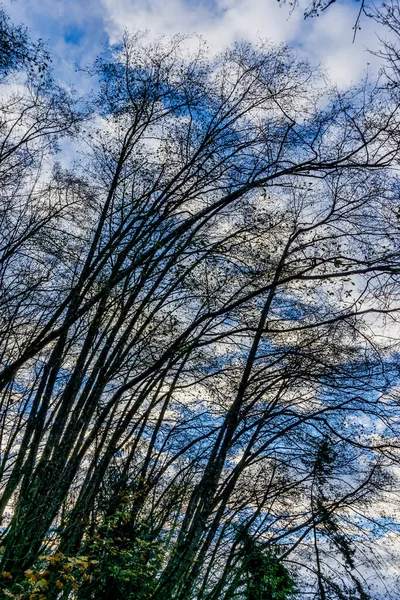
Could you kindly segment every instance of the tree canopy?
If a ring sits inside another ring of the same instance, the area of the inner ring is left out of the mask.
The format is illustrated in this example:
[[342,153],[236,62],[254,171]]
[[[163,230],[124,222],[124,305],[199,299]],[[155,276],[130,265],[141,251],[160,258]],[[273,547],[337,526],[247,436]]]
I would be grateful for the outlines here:
[[[398,597],[399,585],[393,565],[398,559],[397,489],[398,485],[400,208],[398,175],[400,102],[396,82],[398,65],[395,45],[386,46],[387,78],[339,93],[329,87],[324,77],[283,45],[237,43],[217,56],[209,56],[203,43],[191,52],[183,35],[151,42],[143,33],[126,33],[121,44],[108,48],[89,69],[96,91],[80,100],[53,78],[44,46],[32,43],[25,29],[13,26],[1,11],[0,67],[3,78],[0,129],[0,443],[1,583],[5,596],[16,599],[225,600],[341,600]],[[58,150],[67,138],[77,156],[67,169]]]

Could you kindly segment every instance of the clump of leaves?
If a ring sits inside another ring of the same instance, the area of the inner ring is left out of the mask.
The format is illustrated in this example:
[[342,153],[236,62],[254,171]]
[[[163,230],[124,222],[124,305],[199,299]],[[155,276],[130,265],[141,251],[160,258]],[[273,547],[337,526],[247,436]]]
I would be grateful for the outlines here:
[[165,552],[162,542],[154,536],[145,524],[134,522],[130,509],[129,498],[124,497],[120,505],[113,515],[105,518],[103,523],[97,527],[93,536],[84,544],[85,552],[96,558],[98,562],[93,570],[90,584],[81,588],[79,594],[79,600],[98,600],[112,597],[115,600],[144,600],[152,596],[156,588],[157,576],[163,561]]
[[247,533],[242,533],[243,546],[245,558],[243,565],[245,573],[246,595],[246,600],[293,600],[296,594],[296,585],[288,570],[279,557],[279,552],[277,548],[265,548],[251,536]]
[[41,40],[35,43],[30,40],[28,35],[28,31],[26,27],[13,25],[1,5],[0,8],[0,82],[11,73],[26,68],[31,73],[38,72],[41,78],[44,76],[44,72],[49,66],[51,58],[47,49]]
[[[77,597],[76,593],[82,585],[91,580],[90,571],[97,562],[96,560],[89,560],[89,557],[85,556],[72,557],[66,556],[60,552],[40,556],[36,565],[32,568],[25,571],[25,578],[23,582],[17,583],[10,589],[3,589],[4,596],[18,600],[49,600],[60,596],[62,590],[62,596],[68,598]],[[9,572],[2,572],[2,578],[10,583],[12,576]]]

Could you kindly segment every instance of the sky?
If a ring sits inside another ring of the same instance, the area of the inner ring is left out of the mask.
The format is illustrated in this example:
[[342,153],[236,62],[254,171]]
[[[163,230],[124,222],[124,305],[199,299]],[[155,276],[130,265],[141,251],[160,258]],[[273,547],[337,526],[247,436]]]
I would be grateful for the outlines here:
[[307,59],[314,65],[321,65],[333,83],[343,89],[360,80],[367,71],[375,75],[379,69],[379,61],[367,49],[376,49],[378,44],[376,23],[365,16],[353,44],[353,28],[360,4],[353,0],[339,0],[317,18],[304,19],[302,5],[291,13],[288,5],[282,5],[276,0],[208,0],[204,1],[188,0],[3,0],[3,4],[14,22],[27,24],[33,38],[41,38],[47,42],[51,50],[56,77],[68,85],[72,85],[82,92],[88,91],[85,87],[91,85],[76,68],[88,66],[101,51],[105,44],[119,42],[125,29],[148,31],[150,36],[171,35],[177,33],[200,35],[207,41],[211,52],[217,52],[237,40],[256,41],[261,38],[286,43],[295,48],[301,57]]
[[[259,39],[270,39],[278,43],[287,43],[314,65],[322,65],[333,83],[342,89],[360,81],[368,70],[374,78],[379,72],[379,60],[367,50],[378,48],[377,25],[373,20],[364,17],[353,44],[353,26],[356,20],[360,4],[354,0],[338,0],[318,18],[303,19],[304,4],[290,14],[289,5],[282,5],[276,0],[35,0],[3,0],[3,5],[14,22],[27,24],[33,38],[41,38],[48,43],[53,59],[55,75],[64,84],[73,86],[81,93],[88,92],[92,82],[76,69],[89,65],[108,43],[115,43],[120,40],[125,28],[133,30],[148,30],[150,36],[168,35],[180,33],[201,35],[208,43],[212,53],[217,52],[237,40],[255,41]],[[66,164],[73,155],[73,148],[64,152]]]

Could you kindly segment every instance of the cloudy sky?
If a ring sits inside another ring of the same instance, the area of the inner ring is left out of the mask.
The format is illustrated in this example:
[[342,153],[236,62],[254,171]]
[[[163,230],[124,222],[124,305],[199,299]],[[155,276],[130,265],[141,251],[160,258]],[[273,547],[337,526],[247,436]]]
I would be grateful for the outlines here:
[[267,37],[277,42],[288,42],[313,64],[322,64],[335,84],[342,88],[358,81],[367,69],[375,73],[378,69],[377,59],[366,50],[377,47],[376,23],[364,17],[361,27],[353,44],[353,27],[359,8],[359,3],[352,0],[339,0],[318,18],[303,19],[303,11],[301,6],[290,15],[289,6],[280,6],[278,0],[40,0],[4,0],[3,4],[14,21],[26,23],[34,37],[40,37],[47,41],[51,49],[57,76],[66,83],[81,87],[85,85],[75,70],[77,65],[82,66],[89,63],[101,50],[106,42],[118,42],[125,28],[147,30],[153,35],[180,33],[199,34],[208,41],[211,51],[217,51],[237,39],[255,40]]

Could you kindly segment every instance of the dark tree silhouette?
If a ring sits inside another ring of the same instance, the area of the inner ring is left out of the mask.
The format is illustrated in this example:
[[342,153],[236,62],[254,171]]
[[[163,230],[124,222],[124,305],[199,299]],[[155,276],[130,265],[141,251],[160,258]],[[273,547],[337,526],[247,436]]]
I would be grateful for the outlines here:
[[[122,45],[108,49],[90,69],[99,85],[84,107],[45,74],[17,55],[8,64],[29,71],[25,81],[2,105],[0,161],[1,195],[0,314],[1,558],[5,593],[22,598],[152,598],[173,600],[290,599],[298,593],[324,598],[365,598],[372,579],[363,564],[383,575],[376,543],[395,533],[395,524],[384,518],[385,502],[394,507],[398,445],[397,338],[392,333],[398,322],[399,237],[398,180],[394,168],[399,158],[398,100],[392,86],[366,84],[341,95],[327,88],[324,80],[283,46],[238,44],[211,59],[202,45],[190,52],[185,38],[149,42],[143,34],[125,35]],[[73,139],[77,162],[68,172],[56,162],[57,146],[66,135]],[[21,52],[34,52],[24,30],[19,29]],[[390,580],[392,598],[396,597],[396,581]]]

